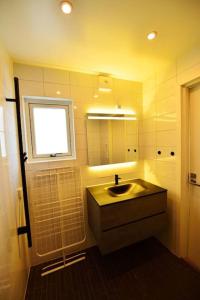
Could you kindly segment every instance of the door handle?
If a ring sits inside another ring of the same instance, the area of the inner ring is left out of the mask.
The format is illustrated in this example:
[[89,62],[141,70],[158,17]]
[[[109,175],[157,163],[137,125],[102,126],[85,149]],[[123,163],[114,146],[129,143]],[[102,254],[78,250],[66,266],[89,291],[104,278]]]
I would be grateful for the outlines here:
[[200,184],[196,183],[196,179],[197,175],[194,173],[189,173],[188,180],[189,178],[189,184],[193,185],[198,186],[200,187]]

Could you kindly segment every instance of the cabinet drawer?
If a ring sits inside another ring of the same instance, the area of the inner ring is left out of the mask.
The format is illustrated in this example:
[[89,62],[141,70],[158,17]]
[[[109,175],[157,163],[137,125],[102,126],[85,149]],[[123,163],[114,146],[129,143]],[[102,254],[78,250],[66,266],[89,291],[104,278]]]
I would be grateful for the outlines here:
[[156,216],[147,218],[137,222],[132,223],[122,226],[103,232],[101,238],[99,242],[99,247],[102,254],[106,254],[126,246],[139,241],[155,235],[162,231],[166,227],[167,221],[167,217],[166,213],[162,213]]
[[101,230],[105,230],[109,229],[138,220],[151,216],[156,215],[162,212],[165,212],[167,207],[167,192],[162,192],[156,194],[129,200],[107,205],[100,207],[101,225]]

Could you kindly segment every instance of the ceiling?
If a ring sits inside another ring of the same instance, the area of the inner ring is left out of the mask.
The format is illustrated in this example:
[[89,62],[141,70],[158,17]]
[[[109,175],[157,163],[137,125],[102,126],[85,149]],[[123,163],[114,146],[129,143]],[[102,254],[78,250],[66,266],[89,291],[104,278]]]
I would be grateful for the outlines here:
[[[68,16],[63,14],[60,9],[58,0],[0,0],[0,38],[7,48],[14,61],[65,68],[87,72],[104,72],[118,77],[135,80],[143,80],[151,71],[161,67],[185,52],[200,42],[200,0],[72,0],[74,7],[72,14]],[[159,34],[157,40],[151,41],[146,40],[146,34],[155,29]]]

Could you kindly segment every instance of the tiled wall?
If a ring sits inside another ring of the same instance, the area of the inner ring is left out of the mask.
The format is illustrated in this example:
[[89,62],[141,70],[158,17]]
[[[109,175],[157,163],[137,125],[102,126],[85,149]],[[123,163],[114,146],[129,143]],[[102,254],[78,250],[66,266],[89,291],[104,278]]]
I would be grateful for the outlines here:
[[[113,180],[113,175],[116,171],[116,168],[91,169],[87,167],[87,147],[86,138],[85,115],[92,108],[98,111],[103,108],[112,109],[118,104],[125,108],[131,108],[135,110],[140,120],[139,132],[140,142],[140,156],[144,161],[144,175],[143,172],[143,164],[142,160],[133,167],[127,166],[117,167],[117,172],[121,173],[124,179],[134,177],[144,178],[151,182],[162,186],[168,189],[168,206],[169,226],[166,232],[159,236],[161,240],[170,250],[179,255],[180,253],[180,219],[182,202],[181,195],[181,90],[180,86],[200,76],[200,60],[199,49],[197,48],[190,53],[175,61],[168,64],[163,70],[156,72],[144,82],[143,91],[143,96],[140,83],[130,82],[117,79],[113,79],[114,93],[110,94],[103,94],[98,98],[93,97],[96,92],[97,84],[97,76],[67,71],[20,65],[15,65],[15,75],[20,78],[20,85],[21,95],[26,95],[60,97],[70,98],[74,100],[75,110],[76,143],[77,147],[77,160],[74,162],[67,162],[67,165],[74,164],[81,166],[83,186],[95,184]],[[92,237],[87,227],[87,241],[83,248],[89,246],[93,243]],[[32,165],[31,168],[45,167],[43,165]],[[51,166],[57,166],[62,163],[52,163]],[[144,111],[141,118],[141,109]],[[175,155],[170,155],[172,151]],[[142,105],[142,96],[143,98],[143,108]]]
[[[15,64],[14,69],[15,76],[19,77],[20,81],[20,90],[21,96],[38,96],[61,97],[72,99],[74,102],[74,106],[76,143],[77,159],[74,161],[54,162],[48,163],[27,165],[27,169],[40,168],[59,166],[66,166],[77,165],[81,167],[82,181],[83,188],[89,185],[97,184],[112,181],[114,180],[114,175],[117,171],[123,179],[139,177],[143,178],[143,162],[138,162],[133,166],[128,166],[124,165],[110,168],[91,169],[88,167],[87,154],[86,127],[86,113],[93,111],[99,112],[104,111],[112,112],[116,109],[116,105],[121,105],[122,109],[129,109],[134,110],[139,120],[141,116],[142,104],[142,84],[138,82],[134,82],[117,79],[113,79],[113,93],[101,93],[98,98],[93,98],[97,92],[98,76],[94,75],[74,72],[63,70],[53,69]],[[84,248],[93,245],[94,241],[88,227],[86,231],[87,235],[86,243],[82,247]],[[34,255],[32,262],[35,263],[39,262]]]
[[[145,179],[168,189],[168,206],[169,226],[167,231],[160,238],[168,248],[179,256],[182,252],[181,245],[180,229],[181,223],[185,221],[180,219],[183,202],[181,195],[181,99],[181,85],[200,77],[200,52],[198,47],[190,53],[180,58],[176,61],[171,63],[160,71],[155,73],[144,82],[143,97],[143,119],[140,128],[140,137],[141,153],[144,160],[144,173]],[[174,151],[174,156],[169,154]],[[161,154],[157,153],[161,150]]]
[[[168,189],[168,209],[169,223],[168,232],[161,237],[162,240],[175,254],[177,250],[177,226],[178,228],[176,208],[177,196],[177,191],[179,176],[177,172],[177,157],[179,154],[177,151],[177,106],[176,73],[171,72],[166,80],[162,80],[158,74],[153,74],[153,76],[144,82],[143,115],[143,119],[141,123],[140,143],[142,156],[144,160],[144,175],[146,180]],[[174,152],[175,156],[171,156],[171,152]]]
[[26,237],[22,237],[18,238],[17,233],[17,226],[22,225],[23,220],[19,216],[20,211],[23,212],[22,201],[19,201],[17,194],[17,189],[21,187],[21,179],[19,171],[18,151],[15,104],[5,102],[5,97],[13,97],[13,86],[12,63],[9,58],[9,57],[0,45],[0,135],[0,203],[0,299],[5,300],[11,299],[22,300],[24,296],[29,271],[28,254]]
[[[77,165],[81,167],[83,187],[94,184],[102,183],[113,180],[113,175],[116,171],[122,175],[123,179],[135,177],[144,178],[153,183],[158,184],[168,189],[168,203],[169,229],[159,237],[172,252],[180,254],[180,212],[182,203],[181,198],[181,113],[181,100],[180,85],[190,81],[200,76],[200,59],[199,50],[195,48],[193,52],[171,63],[163,70],[155,73],[144,82],[143,96],[141,83],[131,82],[117,79],[113,80],[114,93],[110,94],[103,94],[98,98],[94,98],[97,86],[97,76],[93,75],[61,70],[15,64],[14,68],[16,76],[20,77],[20,89],[21,95],[26,95],[58,97],[66,97],[74,100],[77,155],[77,160],[72,162],[61,162],[29,165],[27,169],[66,165]],[[140,155],[144,162],[144,170],[142,160],[134,166],[126,166],[98,169],[91,169],[87,167],[87,151],[85,117],[86,113],[93,109],[99,110],[103,109],[112,110],[118,103],[124,108],[130,108],[134,110],[140,120]],[[8,210],[14,214],[16,212],[12,204],[16,202],[16,187],[20,186],[18,175],[18,163],[16,163],[16,138],[13,134],[15,127],[13,105],[1,101],[8,125],[6,134],[7,138],[7,158],[0,159],[1,183],[1,198],[6,199],[4,207],[0,207],[1,217],[4,224],[8,224],[12,235],[16,226],[9,220],[15,220],[15,215],[8,219],[7,214]],[[18,254],[18,249],[14,251],[17,236],[11,236],[15,243],[11,247],[10,236],[6,229],[2,230],[6,226],[1,226],[1,233],[5,242],[1,248],[1,257],[7,257],[10,264],[14,259],[14,252]],[[1,280],[0,292],[6,295],[14,291],[14,285],[19,286],[10,272],[7,264],[2,264],[5,276]],[[1,74],[1,97],[10,95],[10,85],[2,74],[10,74],[5,67]],[[22,277],[21,291],[23,291],[27,273],[24,262],[19,258],[15,259],[15,263],[19,265],[20,273]],[[81,247],[86,248],[94,242],[88,227],[87,230],[87,242]],[[13,189],[8,196],[6,192],[10,186],[8,181],[12,172],[12,185]],[[143,114],[141,114],[142,108],[142,96],[143,98]],[[169,153],[174,152],[174,157]]]

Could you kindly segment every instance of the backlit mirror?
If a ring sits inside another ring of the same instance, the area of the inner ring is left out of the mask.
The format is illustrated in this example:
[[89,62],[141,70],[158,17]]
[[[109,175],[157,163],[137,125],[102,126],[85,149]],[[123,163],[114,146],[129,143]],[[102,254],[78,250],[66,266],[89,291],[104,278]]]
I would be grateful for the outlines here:
[[91,166],[95,166],[111,164],[119,163],[136,161],[138,158],[138,121],[134,115],[127,115],[97,114],[87,114],[87,135],[88,157],[88,164]]

